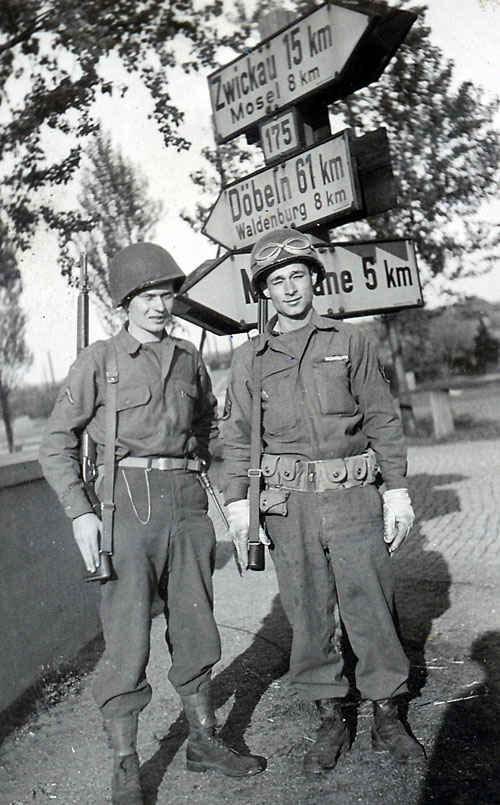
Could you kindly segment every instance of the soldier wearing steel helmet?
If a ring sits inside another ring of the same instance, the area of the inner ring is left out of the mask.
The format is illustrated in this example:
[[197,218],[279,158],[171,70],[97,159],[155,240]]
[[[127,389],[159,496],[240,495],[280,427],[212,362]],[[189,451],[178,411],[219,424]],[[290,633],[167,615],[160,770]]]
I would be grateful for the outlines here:
[[[355,677],[359,697],[373,701],[372,745],[375,751],[387,751],[399,763],[423,756],[423,749],[400,720],[400,704],[407,691],[409,665],[396,628],[390,554],[401,545],[415,520],[406,484],[406,450],[388,386],[372,348],[356,327],[318,315],[313,306],[315,288],[326,272],[310,236],[289,228],[267,232],[255,245],[250,256],[253,291],[270,299],[276,311],[263,334],[235,350],[227,396],[224,426],[225,496],[231,530],[242,568],[247,566],[249,518],[248,498],[253,394],[260,396],[262,419],[260,469],[262,488],[260,503],[265,529],[260,530],[260,541],[268,543],[277,573],[282,603],[293,629],[289,677],[290,685],[304,698],[315,703],[321,720],[315,742],[304,757],[304,773],[317,777],[332,771],[340,755],[350,747],[351,737],[345,718],[346,697],[352,697],[340,645],[347,639],[356,658]],[[252,378],[260,375],[260,390]]]
[[185,275],[167,250],[150,242],[127,246],[111,260],[109,275],[112,302],[126,311],[128,321],[117,335],[106,341],[99,341],[82,351],[70,370],[49,421],[40,452],[42,468],[72,522],[73,534],[88,571],[94,572],[99,562],[99,537],[102,526],[83,485],[79,461],[81,435],[85,428],[96,443],[99,475],[95,490],[100,496],[106,438],[106,371],[111,349],[117,361],[116,435],[114,440],[115,468],[113,556],[113,578],[101,586],[101,616],[106,647],[96,675],[94,694],[114,751],[112,797],[113,805],[143,804],[136,747],[138,714],[151,700],[151,689],[145,674],[149,653],[151,605],[157,591],[164,600],[167,625],[166,640],[172,656],[169,679],[180,696],[189,725],[187,769],[203,771],[210,767],[235,778],[255,774],[266,768],[264,758],[240,755],[227,747],[216,734],[214,711],[210,696],[211,669],[220,658],[220,638],[213,614],[212,578],[215,544],[213,525],[207,515],[207,498],[196,474],[210,463],[210,441],[216,434],[216,403],[204,363],[192,343],[165,334],[175,295]]

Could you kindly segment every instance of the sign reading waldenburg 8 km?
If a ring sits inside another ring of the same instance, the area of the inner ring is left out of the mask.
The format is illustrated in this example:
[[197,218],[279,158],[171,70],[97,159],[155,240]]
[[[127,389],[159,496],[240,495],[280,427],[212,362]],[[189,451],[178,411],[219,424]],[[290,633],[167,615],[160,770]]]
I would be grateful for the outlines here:
[[307,149],[275,166],[262,169],[226,187],[219,196],[205,224],[203,232],[214,240],[228,249],[235,250],[251,247],[265,232],[286,226],[300,228],[317,224],[325,220],[332,222],[347,215],[351,211],[361,209],[362,205],[355,166],[350,150],[349,131],[345,130],[320,144]]
[[[329,314],[340,318],[419,306],[423,305],[421,289],[413,244],[408,240],[326,244],[317,246],[320,258],[325,265],[326,277],[314,298],[314,306],[320,314]],[[254,327],[257,320],[257,297],[252,294],[250,283],[250,254],[237,252],[225,255],[213,263],[205,265],[189,275],[181,291],[181,299],[191,300],[213,310],[234,324],[233,332],[241,331],[241,326]]]
[[246,55],[235,60],[209,76],[208,81],[216,131],[220,141],[226,141],[267,115],[296,101],[332,81],[341,70],[369,24],[371,17],[353,10],[327,4],[285,29],[276,36],[264,41]]

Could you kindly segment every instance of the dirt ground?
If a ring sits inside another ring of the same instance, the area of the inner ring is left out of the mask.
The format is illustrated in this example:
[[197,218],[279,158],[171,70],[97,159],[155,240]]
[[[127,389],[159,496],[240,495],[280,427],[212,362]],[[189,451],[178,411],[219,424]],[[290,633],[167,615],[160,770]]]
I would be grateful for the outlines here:
[[[483,410],[482,426],[473,442],[461,433],[444,445],[417,441],[410,446],[410,484],[418,522],[410,539],[394,558],[401,630],[412,663],[409,717],[413,732],[426,748],[427,761],[417,766],[397,767],[387,757],[373,754],[370,744],[371,709],[365,702],[352,714],[356,737],[351,750],[327,779],[313,783],[303,777],[300,763],[317,727],[315,712],[288,690],[286,674],[291,633],[280,605],[275,575],[268,557],[266,572],[237,577],[230,546],[216,512],[212,515],[218,531],[217,569],[215,574],[216,614],[223,642],[223,657],[214,674],[214,696],[223,737],[238,750],[267,756],[267,772],[247,780],[232,780],[213,773],[197,774],[185,771],[184,753],[187,730],[177,699],[166,678],[170,663],[164,643],[164,622],[161,614],[153,619],[151,660],[147,671],[154,690],[153,703],[141,714],[139,752],[147,805],[219,805],[225,803],[294,805],[380,803],[387,805],[483,805],[500,802],[500,640],[498,583],[500,578],[499,540],[500,526],[500,439],[490,431],[497,419],[496,400],[490,400]],[[23,712],[7,714],[0,731],[0,805],[57,802],[67,805],[102,805],[110,800],[111,761],[89,687],[103,647],[97,639],[67,673],[39,688],[37,702],[30,701]]]

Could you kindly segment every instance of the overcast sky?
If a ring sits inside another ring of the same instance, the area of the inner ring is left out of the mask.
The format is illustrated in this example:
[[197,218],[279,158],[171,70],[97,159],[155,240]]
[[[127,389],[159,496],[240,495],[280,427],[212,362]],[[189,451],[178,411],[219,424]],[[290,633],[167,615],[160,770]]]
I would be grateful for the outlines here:
[[[187,274],[206,259],[215,256],[215,246],[204,236],[194,234],[178,217],[179,209],[193,206],[197,195],[187,174],[195,167],[198,147],[187,153],[178,154],[173,150],[165,149],[154,125],[147,121],[147,99],[138,89],[123,100],[105,100],[100,111],[105,126],[126,155],[139,164],[150,180],[150,189],[153,196],[163,199],[167,212],[157,232],[156,241],[170,250]],[[28,340],[36,361],[26,378],[30,383],[49,379],[48,352],[58,379],[65,374],[75,352],[76,296],[60,276],[53,239],[44,235],[37,238],[30,253],[24,256],[21,264],[25,289],[23,303],[29,317]],[[500,72],[500,0],[426,0],[429,10],[427,18],[432,30],[433,40],[454,63],[457,81],[471,80],[492,95],[500,92],[498,77]],[[177,97],[186,112],[186,136],[197,143],[208,144],[210,136],[210,105],[206,81],[202,76],[195,81],[180,76],[173,89],[174,102]],[[461,283],[463,290],[491,300],[500,300],[500,267],[487,276]],[[104,335],[94,314],[91,333],[92,340]],[[490,208],[489,215],[493,217],[500,214],[500,203]]]

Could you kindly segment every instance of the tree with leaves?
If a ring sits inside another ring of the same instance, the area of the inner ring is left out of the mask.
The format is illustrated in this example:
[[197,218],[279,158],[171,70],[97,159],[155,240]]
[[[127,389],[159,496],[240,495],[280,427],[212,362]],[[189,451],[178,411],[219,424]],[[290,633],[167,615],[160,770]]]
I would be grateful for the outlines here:
[[487,317],[480,317],[477,331],[475,335],[474,346],[477,368],[479,372],[485,372],[489,368],[496,367],[498,363],[500,347],[500,343],[498,339],[492,335],[488,326],[488,322]]
[[336,105],[335,111],[343,112],[347,123],[359,136],[382,125],[387,129],[393,167],[398,186],[398,206],[353,228],[356,233],[378,238],[411,237],[416,243],[425,282],[439,275],[449,281],[474,274],[482,267],[489,268],[498,255],[500,229],[481,219],[480,206],[496,196],[500,151],[498,132],[494,127],[494,116],[499,106],[498,101],[486,101],[483,91],[468,81],[455,86],[453,62],[444,58],[441,50],[432,44],[430,28],[425,24],[425,7],[420,7],[418,19],[379,80]]
[[[99,95],[126,95],[130,82],[138,77],[151,97],[151,117],[155,119],[166,146],[183,149],[190,145],[178,130],[184,114],[172,102],[169,90],[169,77],[177,66],[188,72],[214,63],[214,55],[219,45],[233,45],[240,37],[239,32],[221,34],[218,30],[223,8],[222,0],[200,4],[190,0],[90,0],[83,3],[79,0],[3,0],[0,6],[0,102],[3,112],[0,128],[0,169],[2,176],[2,207],[10,221],[16,245],[26,249],[39,224],[44,223],[68,236],[86,226],[81,216],[73,211],[61,210],[47,200],[51,196],[38,191],[69,183],[79,167],[86,139],[98,129],[94,104]],[[112,79],[106,65],[108,59],[114,59],[125,68],[125,78]],[[53,156],[53,143],[57,141],[57,157]]]
[[[99,131],[91,140],[85,151],[85,164],[81,175],[79,202],[82,218],[88,222],[89,231],[75,236],[74,240],[88,258],[90,286],[100,304],[105,320],[112,330],[116,318],[109,295],[108,280],[108,262],[115,254],[127,245],[153,237],[155,228],[163,214],[163,203],[150,197],[148,181],[138,166],[123,156],[120,150],[114,147],[110,135]],[[70,273],[72,265],[68,250],[62,248],[62,260],[66,273]]]
[[9,453],[14,451],[14,441],[11,410],[9,396],[11,392],[15,387],[22,373],[32,362],[33,358],[26,344],[25,336],[26,318],[20,303],[22,288],[21,279],[15,267],[15,258],[12,246],[8,239],[6,226],[0,222],[0,274],[4,279],[0,287],[0,411],[4,424]]

